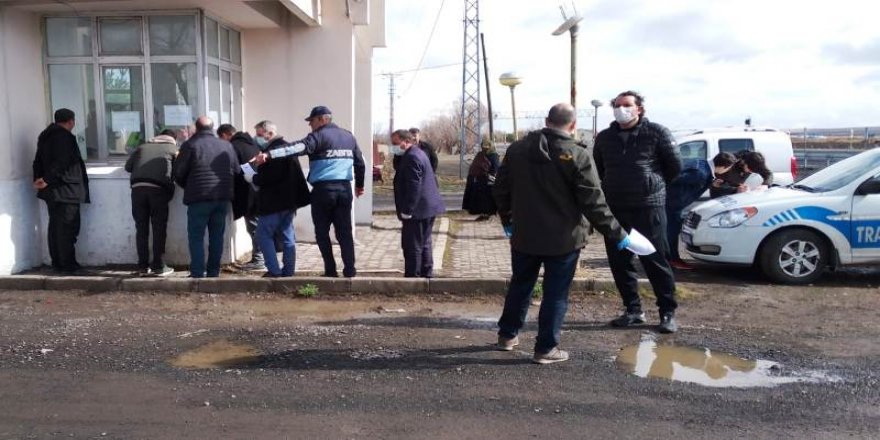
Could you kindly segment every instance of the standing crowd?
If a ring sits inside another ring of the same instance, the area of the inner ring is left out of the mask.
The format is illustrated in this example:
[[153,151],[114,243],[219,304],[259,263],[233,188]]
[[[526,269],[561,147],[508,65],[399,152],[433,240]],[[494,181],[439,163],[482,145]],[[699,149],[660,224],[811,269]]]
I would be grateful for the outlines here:
[[[499,324],[497,348],[508,351],[517,346],[542,265],[544,295],[540,307],[533,362],[544,364],[568,360],[568,353],[560,349],[560,333],[579,256],[593,228],[602,234],[610,268],[622,301],[623,313],[609,323],[617,328],[644,324],[647,320],[639,292],[635,258],[637,254],[656,297],[658,332],[676,332],[676,284],[672,268],[685,269],[677,251],[682,211],[708,189],[715,196],[754,189],[773,182],[760,154],[750,152],[738,158],[723,152],[713,159],[715,176],[705,161],[682,162],[669,129],[647,119],[643,95],[626,90],[612,100],[615,121],[596,136],[592,153],[576,137],[576,110],[568,103],[551,107],[543,128],[510,145],[500,165],[492,142],[485,142],[469,169],[463,209],[483,220],[497,213],[510,243],[512,274]],[[243,217],[255,251],[246,268],[265,266],[267,278],[294,275],[296,239],[292,225],[297,209],[310,204],[316,237],[324,263],[323,276],[339,277],[328,231],[332,225],[341,250],[343,277],[357,276],[351,218],[353,199],[363,194],[365,166],[361,151],[352,134],[333,123],[330,109],[318,105],[306,119],[312,131],[304,138],[289,143],[270,120],[256,124],[254,137],[225,123],[214,132],[213,122],[205,116],[196,119],[196,133],[177,150],[173,133],[163,133],[135,149],[124,168],[131,173],[132,214],[135,219],[139,268],[142,274],[166,275],[174,271],[163,262],[168,206],[176,185],[184,189],[190,257],[190,277],[219,277],[225,227],[230,205],[235,219]],[[64,274],[79,271],[73,247],[79,230],[79,204],[89,202],[88,179],[72,130],[75,123],[73,112],[63,109],[55,112],[55,122],[40,135],[34,167],[34,185],[49,210],[48,238],[53,267]],[[437,156],[433,147],[421,140],[419,130],[396,130],[391,135],[394,170],[394,200],[398,218],[402,223],[401,241],[405,277],[433,277],[432,230],[436,217],[446,212],[437,177]],[[636,240],[647,240],[656,252],[637,251]],[[297,156],[309,156],[309,177],[305,177]],[[208,234],[207,255],[204,240]]]

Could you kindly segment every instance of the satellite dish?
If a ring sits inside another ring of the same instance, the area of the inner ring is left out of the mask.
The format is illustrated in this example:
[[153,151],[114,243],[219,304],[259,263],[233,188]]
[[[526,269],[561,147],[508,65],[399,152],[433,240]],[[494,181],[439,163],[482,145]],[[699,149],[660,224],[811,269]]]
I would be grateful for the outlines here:
[[552,35],[557,36],[562,34],[568,31],[573,27],[579,23],[583,18],[579,16],[574,16],[569,18],[552,33]]

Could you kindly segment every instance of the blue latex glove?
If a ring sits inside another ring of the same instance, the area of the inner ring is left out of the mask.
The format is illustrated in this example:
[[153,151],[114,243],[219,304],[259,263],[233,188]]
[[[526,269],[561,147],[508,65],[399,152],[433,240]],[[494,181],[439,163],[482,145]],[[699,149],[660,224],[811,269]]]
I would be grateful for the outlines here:
[[627,248],[631,243],[631,240],[629,236],[626,236],[623,240],[618,243],[617,248],[619,250],[623,250]]
[[504,233],[505,235],[508,239],[512,237],[513,231],[513,225],[505,225],[507,226],[503,226]]

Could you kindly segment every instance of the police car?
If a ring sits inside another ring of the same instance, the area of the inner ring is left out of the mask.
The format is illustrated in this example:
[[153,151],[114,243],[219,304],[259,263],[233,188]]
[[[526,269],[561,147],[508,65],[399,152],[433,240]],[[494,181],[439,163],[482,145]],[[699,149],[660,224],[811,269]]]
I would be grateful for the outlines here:
[[686,217],[681,237],[689,254],[700,261],[753,265],[759,268],[773,281],[790,284],[805,284],[815,282],[827,267],[880,262],[880,148],[874,148],[832,165],[795,184],[718,198],[698,205]]

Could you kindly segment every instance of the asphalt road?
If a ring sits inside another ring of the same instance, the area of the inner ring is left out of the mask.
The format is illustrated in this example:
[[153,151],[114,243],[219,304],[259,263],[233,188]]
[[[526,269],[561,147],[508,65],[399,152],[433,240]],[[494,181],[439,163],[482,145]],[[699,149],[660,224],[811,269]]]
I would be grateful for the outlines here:
[[[0,439],[46,438],[183,439],[257,438],[276,439],[643,438],[877,438],[880,432],[880,329],[878,322],[880,272],[870,270],[832,274],[820,285],[801,288],[768,286],[744,273],[708,272],[705,279],[681,284],[680,333],[661,337],[649,327],[614,331],[603,324],[618,312],[618,298],[604,292],[573,298],[562,337],[563,347],[571,351],[571,361],[543,367],[529,363],[535,327],[531,323],[517,352],[498,352],[491,348],[502,297],[401,297],[295,298],[278,295],[212,295],[88,294],[73,292],[0,292]],[[807,381],[767,387],[724,388],[666,379],[638,377],[648,372],[687,380],[688,372],[718,386],[764,369],[766,385],[796,378]],[[623,353],[647,355],[648,366],[629,368],[613,360]],[[658,349],[698,348],[677,358],[663,360]]]

